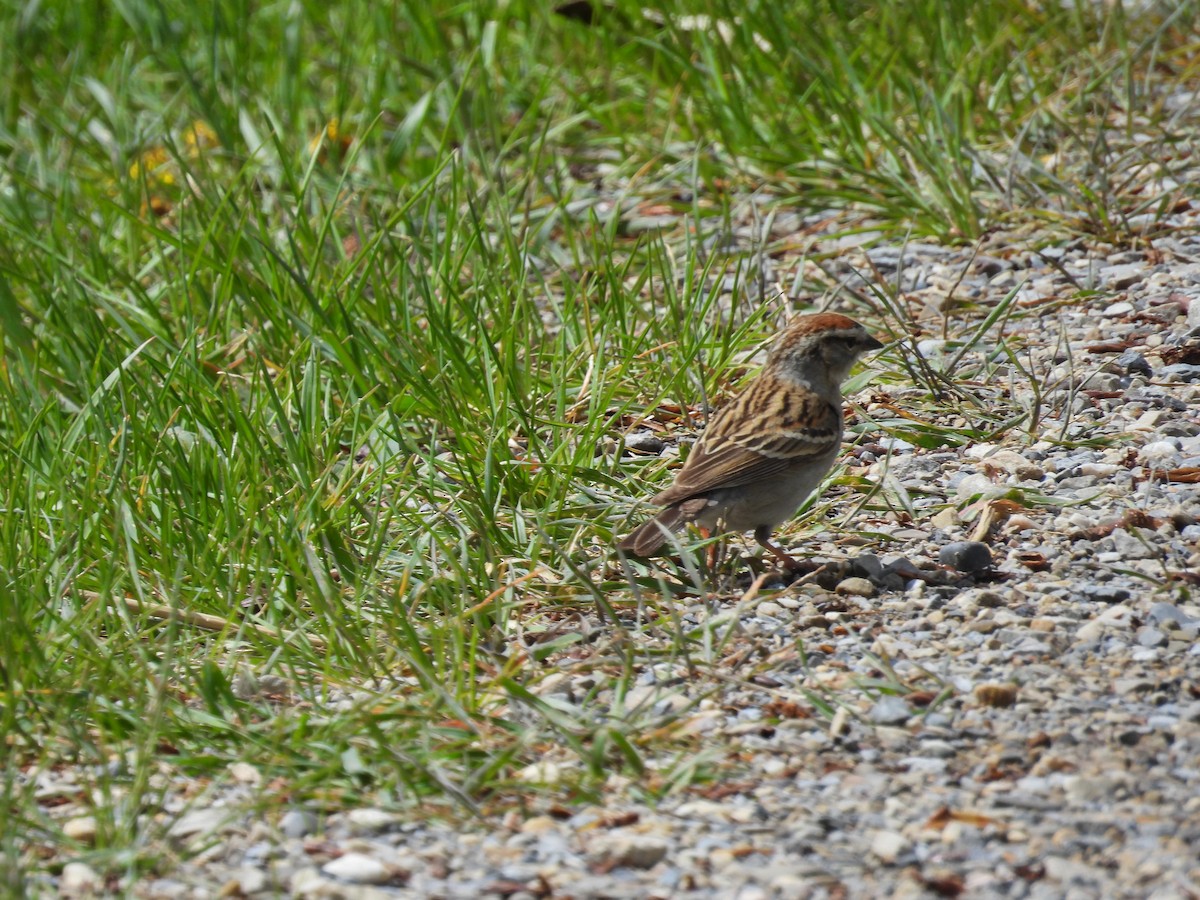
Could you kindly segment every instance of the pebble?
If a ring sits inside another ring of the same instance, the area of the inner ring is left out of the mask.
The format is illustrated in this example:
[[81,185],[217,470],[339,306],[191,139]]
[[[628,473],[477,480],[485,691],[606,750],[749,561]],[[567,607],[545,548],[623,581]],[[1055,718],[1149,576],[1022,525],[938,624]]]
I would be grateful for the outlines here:
[[[993,328],[962,359],[963,370],[992,373],[969,384],[979,400],[987,444],[931,447],[872,429],[906,407],[958,437],[979,429],[957,402],[940,408],[924,387],[890,376],[856,395],[863,442],[853,481],[827,493],[834,514],[796,523],[815,556],[843,566],[829,582],[796,584],[755,604],[738,604],[746,585],[674,595],[641,588],[650,604],[618,606],[619,624],[562,595],[572,628],[586,629],[587,642],[523,667],[518,675],[592,753],[595,730],[616,726],[633,741],[641,771],[617,751],[582,762],[533,707],[489,694],[484,714],[501,725],[507,787],[475,798],[483,817],[393,810],[406,799],[387,775],[311,812],[296,808],[265,819],[256,803],[272,771],[259,758],[218,773],[203,793],[164,756],[152,810],[181,842],[135,888],[140,898],[255,895],[352,898],[505,896],[688,897],[853,896],[1173,897],[1200,881],[1200,701],[1192,695],[1200,665],[1200,602],[1185,578],[1200,570],[1197,486],[1159,477],[1175,467],[1200,465],[1200,368],[1193,354],[1200,324],[1200,204],[1163,211],[1151,265],[1143,251],[1107,246],[1094,237],[989,233],[975,249],[858,236],[822,264],[854,290],[864,254],[926,305],[953,289],[971,302],[955,309],[949,345],[923,322],[928,359],[953,357],[966,334],[1020,282],[1027,286],[1002,334],[1019,352],[1020,366],[1006,362]],[[18,774],[43,811],[80,845],[96,842],[91,776],[65,767]],[[108,888],[89,863],[47,840],[27,896]],[[734,251],[821,233],[825,215],[781,208],[769,237],[733,222]],[[322,683],[315,669],[311,693],[334,711],[386,705],[405,676],[348,690]],[[623,440],[631,454],[673,454],[692,434],[641,428]],[[1009,521],[973,543],[981,499],[1015,504]],[[234,683],[243,699],[296,693],[296,684],[264,675]],[[1196,132],[1200,115],[1190,91],[1159,99]],[[439,759],[449,783],[472,784],[469,757]],[[1171,160],[1180,186],[1200,182],[1200,160]],[[528,659],[529,633],[514,628],[509,659]],[[619,695],[609,674],[634,665],[636,685]],[[1027,415],[1007,431],[995,432],[993,415]],[[116,788],[128,762],[104,761]],[[1136,190],[1158,191],[1151,165]],[[622,168],[602,161],[604,179],[619,180]],[[862,478],[878,492],[861,510]],[[624,604],[630,595],[612,582],[605,589]],[[865,367],[896,372],[895,359]],[[1108,294],[1075,295],[1079,284]]]
[[313,833],[318,829],[318,819],[311,813],[302,810],[292,809],[284,813],[279,820],[279,829],[288,838],[301,838]]
[[871,841],[870,848],[872,854],[885,864],[890,865],[895,864],[902,854],[906,852],[910,846],[908,839],[898,832],[882,830],[875,833]]
[[1160,601],[1152,604],[1147,614],[1149,622],[1162,626],[1172,623],[1182,629],[1193,629],[1200,625],[1200,617],[1195,617],[1185,612],[1173,603]]
[[1143,627],[1138,630],[1137,635],[1137,642],[1144,647],[1158,647],[1167,643],[1167,636],[1161,631],[1152,627]]
[[365,835],[379,833],[385,831],[402,820],[397,814],[383,810],[372,808],[351,809],[344,817],[351,833]]
[[97,834],[97,822],[94,816],[81,816],[67,820],[63,826],[63,833],[68,839],[89,845],[94,842]]
[[627,449],[646,454],[659,455],[664,451],[666,444],[652,431],[639,431],[625,436],[624,442]]
[[1114,549],[1121,559],[1127,559],[1131,560],[1156,558],[1161,555],[1161,551],[1156,547],[1157,542],[1146,529],[1135,528],[1131,530],[1120,528],[1113,531],[1111,538]]
[[938,557],[939,563],[965,573],[974,573],[984,571],[993,565],[993,558],[990,548],[984,543],[973,541],[959,541],[945,545],[939,550]]
[[63,892],[70,893],[88,893],[99,892],[103,887],[103,879],[95,870],[85,863],[75,861],[67,863],[63,868],[60,884]]
[[243,866],[235,871],[232,879],[228,883],[229,889],[224,896],[239,897],[250,896],[264,892],[268,889],[269,883],[267,875],[263,870],[249,866]]
[[875,585],[869,579],[860,577],[851,577],[843,580],[836,586],[836,593],[854,596],[873,597],[877,592]]
[[345,854],[321,867],[321,872],[329,877],[356,884],[383,884],[390,880],[392,876],[387,866],[372,857],[361,853],[352,852]]
[[895,724],[902,724],[908,721],[912,713],[904,699],[896,695],[887,694],[880,697],[871,707],[867,715],[868,719],[873,723],[886,725]]
[[773,600],[767,600],[758,604],[756,608],[756,614],[760,616],[776,618],[784,613],[784,608],[781,604]]
[[607,835],[597,839],[588,855],[591,859],[613,867],[626,867],[636,869],[650,869],[665,858],[669,848],[666,842],[658,839],[621,834]]
[[1153,376],[1153,369],[1142,354],[1130,349],[1121,354],[1114,360],[1114,364],[1126,372],[1140,374],[1147,376]]
[[175,821],[167,831],[170,836],[177,839],[183,839],[201,835],[211,834],[226,824],[231,817],[230,811],[217,807],[212,807],[191,810]]

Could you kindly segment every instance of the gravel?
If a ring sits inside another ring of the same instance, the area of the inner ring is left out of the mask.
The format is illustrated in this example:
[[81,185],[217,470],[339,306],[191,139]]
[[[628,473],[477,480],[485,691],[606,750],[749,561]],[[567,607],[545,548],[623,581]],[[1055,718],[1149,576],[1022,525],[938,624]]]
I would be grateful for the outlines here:
[[[600,715],[612,704],[681,716],[682,733],[702,736],[700,765],[733,762],[718,778],[649,801],[639,785],[614,775],[593,805],[570,793],[455,824],[372,806],[328,813],[314,806],[262,813],[253,772],[236,772],[169,829],[182,859],[168,877],[118,882],[116,889],[137,897],[755,897],[831,896],[1179,897],[1200,895],[1200,484],[1200,262],[1200,211],[1183,202],[1166,215],[1152,255],[1081,239],[1060,245],[996,231],[977,249],[909,243],[863,248],[850,242],[827,265],[850,288],[863,288],[864,257],[930,317],[951,289],[984,309],[1021,284],[1003,335],[1024,347],[1020,370],[998,352],[988,382],[972,385],[980,398],[1037,413],[991,441],[928,448],[872,429],[908,405],[931,409],[925,390],[875,384],[858,395],[864,439],[846,459],[848,475],[896,499],[900,514],[855,514],[867,538],[809,530],[796,548],[826,566],[779,591],[740,603],[741,588],[708,599],[680,595],[671,620],[698,629],[719,615],[737,619],[736,658],[713,681],[647,653],[635,697],[621,698],[567,664],[533,688],[561,705],[586,703]],[[570,784],[582,763],[552,746],[521,778]],[[83,895],[105,881],[90,865],[70,859],[42,887]],[[97,821],[66,801],[53,808],[64,832],[83,847],[97,840]],[[673,452],[672,440],[644,430],[624,437],[625,448],[641,455]],[[785,212],[774,219],[773,240],[793,231],[820,238],[819,224]],[[953,360],[959,346],[926,336],[913,345],[930,361]],[[67,774],[46,772],[39,791],[73,797]],[[991,331],[964,360],[978,360],[997,346]],[[650,763],[668,776],[686,762],[669,755]],[[835,493],[837,511],[849,512],[856,496]],[[831,701],[832,721],[814,707],[814,696]],[[963,428],[955,408],[947,407],[942,423]],[[596,633],[612,627],[585,611]],[[941,335],[940,317],[920,324]],[[669,648],[671,634],[645,637]],[[971,333],[958,321],[949,334]]]

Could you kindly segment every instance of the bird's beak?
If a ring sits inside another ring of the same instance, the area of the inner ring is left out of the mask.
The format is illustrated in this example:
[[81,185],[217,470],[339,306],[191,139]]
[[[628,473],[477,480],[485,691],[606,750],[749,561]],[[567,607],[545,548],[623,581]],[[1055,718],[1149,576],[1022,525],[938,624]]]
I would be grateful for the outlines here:
[[883,348],[884,344],[871,335],[866,335],[862,343],[863,352],[871,352],[879,350]]

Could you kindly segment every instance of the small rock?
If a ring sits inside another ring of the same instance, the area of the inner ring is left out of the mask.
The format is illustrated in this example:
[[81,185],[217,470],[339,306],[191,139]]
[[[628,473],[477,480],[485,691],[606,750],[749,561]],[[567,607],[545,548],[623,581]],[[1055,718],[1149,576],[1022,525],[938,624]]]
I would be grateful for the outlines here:
[[305,866],[292,872],[288,882],[291,896],[300,897],[330,896],[337,886],[332,882],[322,877],[319,871],[313,866]]
[[642,836],[634,837],[622,834],[609,835],[605,840],[595,842],[588,855],[591,860],[613,867],[624,867],[636,869],[650,869],[666,857],[668,846],[666,842],[660,839]]
[[902,853],[906,852],[911,844],[900,832],[881,830],[873,836],[870,847],[871,853],[884,863],[890,865],[895,863]]
[[930,523],[934,527],[942,530],[946,530],[953,527],[958,524],[958,514],[956,509],[952,506],[948,506],[931,518]]
[[[1147,266],[1143,263],[1130,263],[1128,264],[1103,266],[1098,272],[1099,278],[1104,287],[1109,290],[1124,290],[1144,280],[1149,271]],[[1122,316],[1130,314],[1135,310],[1135,306],[1127,301],[1119,301],[1109,306],[1103,313],[1107,316]]]
[[346,822],[351,832],[356,835],[365,835],[381,833],[396,824],[399,820],[398,815],[376,808],[351,809],[346,815]]
[[562,780],[567,773],[566,768],[558,763],[551,760],[545,759],[532,763],[514,772],[516,778],[527,783],[544,784],[548,785],[555,784]]
[[1078,889],[1081,885],[1092,887],[1107,881],[1103,871],[1078,860],[1055,856],[1048,856],[1042,862],[1046,879],[1065,886],[1069,884],[1077,890],[1072,895],[1084,895],[1093,892],[1087,891],[1079,894]]
[[641,453],[656,455],[661,454],[665,448],[665,444],[654,432],[643,430],[626,435],[624,442],[626,448]]
[[1144,445],[1138,452],[1138,458],[1143,464],[1157,468],[1171,468],[1177,463],[1179,455],[1179,448],[1173,441],[1159,440]]
[[168,831],[169,836],[178,839],[182,839],[203,834],[209,834],[216,831],[228,822],[230,817],[230,811],[225,808],[211,808],[193,810],[183,815],[172,824]]
[[1084,463],[1079,466],[1078,471],[1080,475],[1095,478],[1106,478],[1113,475],[1123,467],[1116,464],[1104,463]]
[[1156,628],[1150,627],[1143,627],[1138,630],[1137,636],[1137,640],[1140,645],[1144,647],[1159,647],[1163,645],[1167,642],[1167,636],[1161,631]]
[[234,877],[227,885],[229,891],[225,896],[240,897],[246,897],[266,891],[268,887],[267,873],[259,869],[251,866],[243,866],[234,872]]
[[1173,604],[1161,601],[1153,604],[1148,613],[1148,621],[1155,625],[1162,626],[1168,623],[1174,623],[1183,629],[1187,629],[1200,623],[1198,619],[1191,617]]
[[278,827],[286,837],[295,839],[302,838],[316,831],[318,826],[318,821],[315,815],[304,810],[292,809],[283,814],[279,821]]
[[1131,594],[1128,589],[1112,583],[1101,584],[1093,583],[1079,585],[1079,591],[1084,594],[1090,599],[1098,602],[1115,603],[1120,603],[1130,598]]
[[1176,380],[1189,383],[1200,382],[1200,365],[1188,364],[1179,363],[1165,366],[1161,369],[1160,374],[1165,380]]
[[983,571],[993,566],[993,560],[990,548],[984,543],[973,541],[960,541],[948,544],[942,547],[938,556],[939,563],[965,573],[973,573]]
[[150,900],[176,900],[176,898],[189,898],[193,896],[190,885],[177,879],[161,878],[146,881],[139,883],[137,896]]
[[1124,559],[1149,559],[1158,557],[1161,553],[1154,545],[1155,533],[1147,529],[1141,529],[1130,525],[1130,529],[1120,528],[1114,530],[1111,537],[1114,545],[1114,551]]
[[1069,800],[1078,804],[1101,802],[1106,804],[1111,803],[1122,786],[1122,780],[1114,776],[1097,775],[1095,776],[1076,776],[1068,778],[1064,785],[1066,795]]
[[1004,449],[1000,449],[992,452],[981,459],[981,463],[998,468],[1007,473],[1012,474],[1023,480],[1041,480],[1046,476],[1043,468],[1015,451]]
[[261,783],[262,775],[258,768],[246,762],[236,762],[230,766],[229,770],[230,774],[234,780],[245,784],[256,785]]
[[851,577],[843,580],[836,586],[836,593],[846,595],[869,597],[873,597],[876,593],[876,589],[873,583],[866,578],[858,577]]
[[898,556],[894,558],[886,558],[883,562],[883,576],[897,575],[905,579],[919,579],[922,573],[919,567],[905,556]]
[[1153,372],[1152,368],[1147,361],[1144,356],[1132,349],[1128,349],[1122,353],[1114,360],[1114,364],[1127,372],[1134,374],[1141,374],[1147,376],[1152,376]]
[[1004,597],[997,592],[985,589],[968,589],[958,594],[954,601],[954,605],[960,606],[968,612],[974,612],[981,608],[993,609],[1005,606]]
[[345,881],[360,884],[381,884],[390,880],[391,873],[388,867],[374,858],[361,853],[350,852],[324,865],[321,870],[325,875]]
[[83,816],[70,819],[63,825],[63,832],[66,837],[77,842],[89,844],[94,842],[97,832],[97,823],[94,816]]
[[876,581],[884,575],[884,565],[876,555],[869,553],[861,553],[851,561],[850,568],[854,575]]
[[524,834],[536,834],[538,835],[555,832],[559,826],[557,821],[552,817],[545,815],[537,815],[530,818],[521,823],[519,831]]
[[67,863],[63,869],[61,877],[60,886],[63,892],[79,893],[94,892],[100,891],[103,885],[103,880],[97,872],[85,863],[75,861]]
[[913,715],[906,702],[900,697],[896,695],[883,695],[875,702],[867,714],[868,719],[875,724],[888,725],[904,724]]

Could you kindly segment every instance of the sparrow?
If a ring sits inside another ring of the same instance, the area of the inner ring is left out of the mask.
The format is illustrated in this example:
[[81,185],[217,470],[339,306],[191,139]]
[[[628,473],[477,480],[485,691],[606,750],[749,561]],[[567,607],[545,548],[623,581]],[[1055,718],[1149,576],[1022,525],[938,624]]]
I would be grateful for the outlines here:
[[853,319],[832,312],[798,316],[777,338],[760,373],[733,401],[715,413],[669,488],[653,497],[651,502],[666,508],[619,543],[618,549],[639,557],[654,556],[674,532],[690,522],[710,531],[752,531],[757,542],[790,570],[801,566],[770,539],[775,527],[792,517],[830,469],[840,450],[843,428],[841,385],[860,356],[884,346]]

